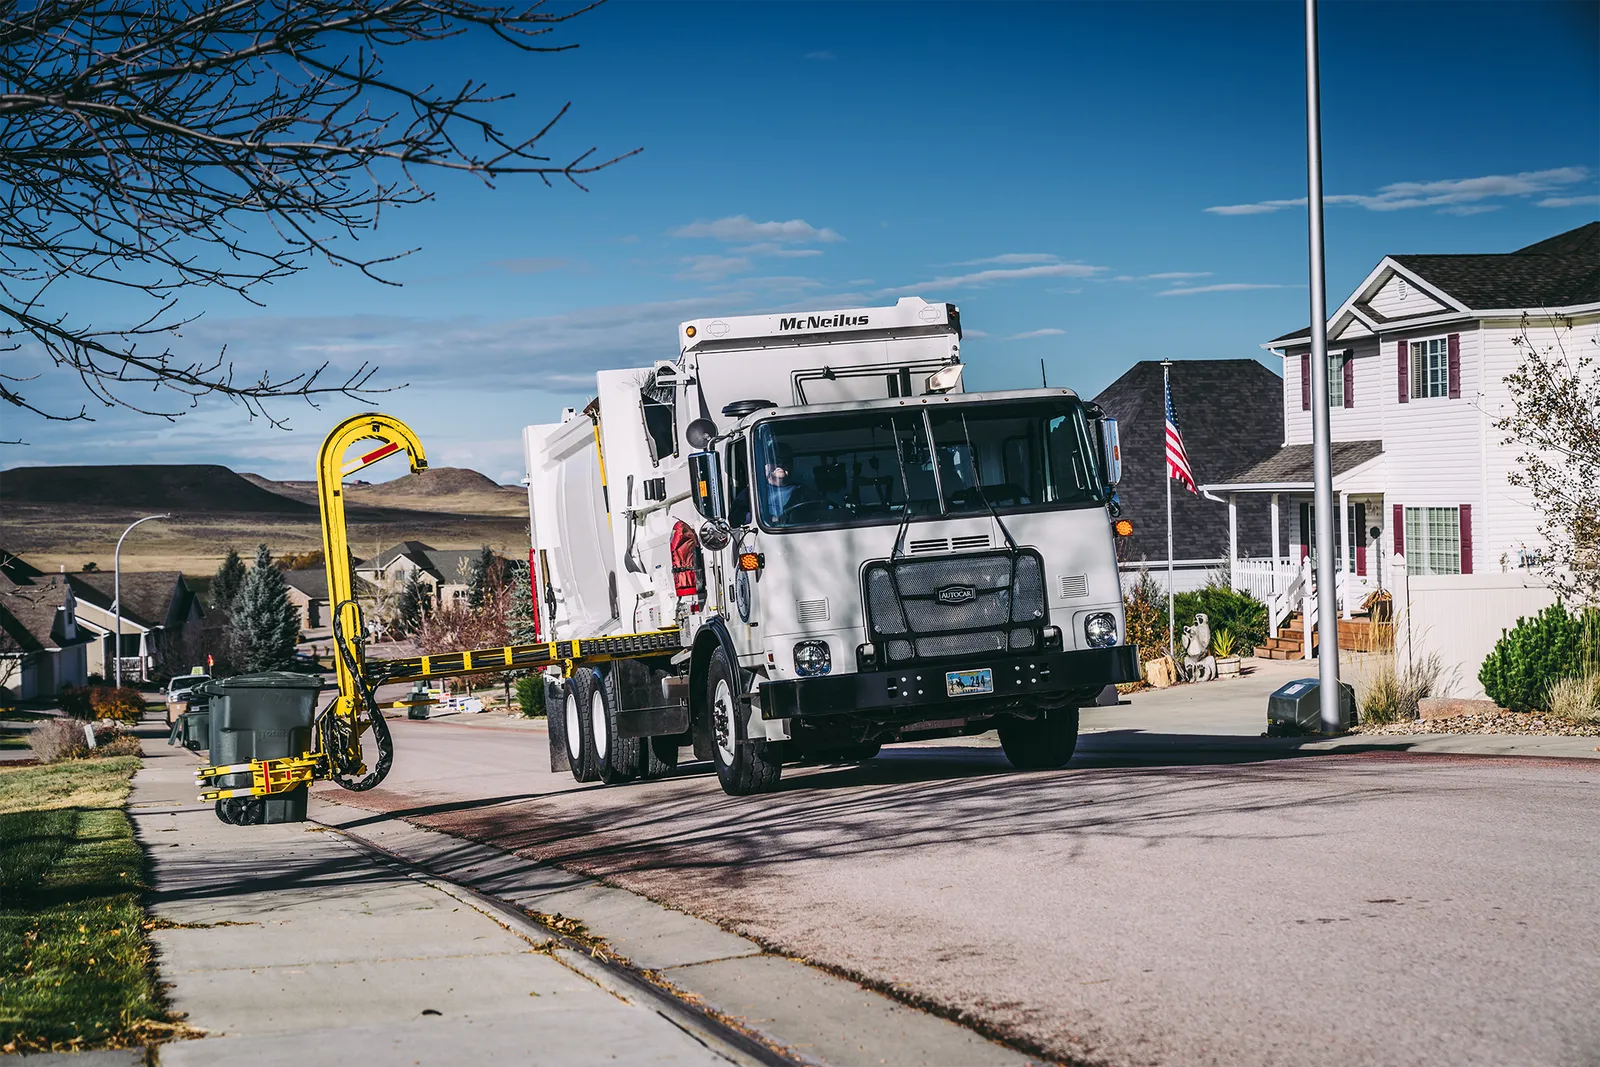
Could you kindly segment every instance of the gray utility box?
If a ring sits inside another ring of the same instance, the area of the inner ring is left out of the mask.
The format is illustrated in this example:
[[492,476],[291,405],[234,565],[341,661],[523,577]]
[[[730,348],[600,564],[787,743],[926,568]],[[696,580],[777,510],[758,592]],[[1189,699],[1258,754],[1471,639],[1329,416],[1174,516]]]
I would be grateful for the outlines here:
[[169,738],[169,745],[181,744],[185,748],[196,751],[204,749],[210,744],[210,708],[204,705],[200,710],[192,710],[180,714],[174,722]]
[[[1268,734],[1273,736],[1317,733],[1321,732],[1320,685],[1318,678],[1304,678],[1287,683],[1270,695],[1268,702]],[[1340,726],[1346,729],[1355,725],[1357,709],[1353,687],[1341,681]]]
[[[221,766],[302,755],[311,750],[312,731],[321,684],[321,677],[284,672],[270,672],[229,678],[205,684],[210,700],[210,764]],[[245,806],[224,799],[219,805],[235,804],[250,822],[276,823],[305,821],[307,808],[307,789],[303,785],[280,795],[250,798]],[[252,776],[246,772],[218,776],[218,789],[249,788]]]

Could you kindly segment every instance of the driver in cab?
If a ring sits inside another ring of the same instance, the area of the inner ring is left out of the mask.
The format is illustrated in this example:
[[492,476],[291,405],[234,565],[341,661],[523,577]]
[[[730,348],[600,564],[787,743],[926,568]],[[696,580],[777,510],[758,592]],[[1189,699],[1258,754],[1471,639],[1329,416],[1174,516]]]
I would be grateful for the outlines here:
[[815,497],[795,481],[793,449],[786,444],[778,444],[772,449],[764,465],[764,479],[761,489],[765,514],[772,520],[778,520],[790,509]]

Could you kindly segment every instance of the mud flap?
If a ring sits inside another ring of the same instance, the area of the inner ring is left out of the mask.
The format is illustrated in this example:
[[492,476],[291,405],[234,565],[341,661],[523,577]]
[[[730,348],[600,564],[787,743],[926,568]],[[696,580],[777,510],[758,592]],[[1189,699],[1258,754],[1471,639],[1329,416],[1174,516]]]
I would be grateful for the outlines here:
[[543,678],[551,772],[569,771],[570,767],[566,734],[566,711],[565,706],[566,686],[564,681],[558,681],[545,674]]

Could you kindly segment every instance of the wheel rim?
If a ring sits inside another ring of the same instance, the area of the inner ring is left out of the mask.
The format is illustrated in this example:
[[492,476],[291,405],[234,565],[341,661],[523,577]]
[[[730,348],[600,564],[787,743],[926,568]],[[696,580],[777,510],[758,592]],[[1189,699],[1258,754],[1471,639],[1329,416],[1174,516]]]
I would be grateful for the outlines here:
[[733,698],[730,687],[725,680],[719,680],[716,686],[713,701],[714,722],[717,749],[725,765],[732,765],[735,756],[736,730],[734,716],[736,703]]
[[576,695],[569,691],[566,699],[565,718],[568,754],[570,759],[575,762],[581,757],[581,744],[580,725]]
[[609,728],[607,713],[601,695],[597,692],[591,700],[591,731],[597,756],[601,761],[605,760],[608,752]]

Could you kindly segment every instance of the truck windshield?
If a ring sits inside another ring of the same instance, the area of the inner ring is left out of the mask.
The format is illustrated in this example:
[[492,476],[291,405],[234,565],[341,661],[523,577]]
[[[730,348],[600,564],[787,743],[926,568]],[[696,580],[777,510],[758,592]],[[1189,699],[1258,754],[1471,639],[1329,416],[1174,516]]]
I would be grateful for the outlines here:
[[905,517],[996,511],[1001,513],[1099,505],[1104,500],[1085,419],[1075,399],[1049,399],[943,406],[935,411],[857,413],[773,420],[759,424],[754,432],[756,497],[762,523],[770,528],[790,529],[897,522]]

